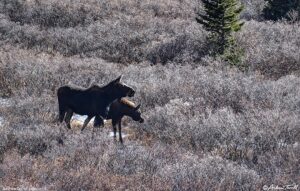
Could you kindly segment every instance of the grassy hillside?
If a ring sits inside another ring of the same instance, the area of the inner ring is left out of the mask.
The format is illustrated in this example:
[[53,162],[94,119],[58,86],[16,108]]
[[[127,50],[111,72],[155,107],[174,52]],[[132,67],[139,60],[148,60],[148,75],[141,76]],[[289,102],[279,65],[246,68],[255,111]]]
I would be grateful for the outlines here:
[[[245,49],[245,56],[242,64],[248,69],[243,72],[209,56],[210,44],[206,42],[207,33],[195,20],[195,13],[202,7],[198,0],[157,0],[153,1],[123,0],[64,0],[1,0],[0,5],[0,185],[4,188],[36,188],[50,190],[251,190],[261,190],[264,185],[278,185],[299,184],[300,159],[300,26],[299,22],[290,23],[285,21],[273,22],[264,20],[261,15],[264,4],[257,0],[243,0],[245,7],[242,17],[246,22],[241,32],[237,34],[238,44]],[[139,124],[128,118],[124,120],[123,126],[129,129],[130,135],[123,146],[108,136],[112,129],[109,124],[100,129],[87,128],[82,133],[77,127],[69,131],[64,124],[58,124],[58,107],[56,95],[57,88],[65,84],[74,84],[87,87],[94,82],[105,84],[121,74],[125,75],[123,81],[138,90],[132,101],[141,104],[145,123]]]

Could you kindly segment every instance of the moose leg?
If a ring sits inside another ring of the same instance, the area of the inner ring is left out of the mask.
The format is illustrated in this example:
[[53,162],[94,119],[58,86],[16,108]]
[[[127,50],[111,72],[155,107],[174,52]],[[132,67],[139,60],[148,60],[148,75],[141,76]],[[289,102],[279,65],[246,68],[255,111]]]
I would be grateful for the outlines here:
[[60,123],[63,122],[65,115],[66,112],[64,107],[60,104],[59,105],[59,121]]
[[71,129],[71,127],[70,123],[73,113],[73,112],[70,108],[67,112],[66,116],[65,117],[65,121],[67,124],[67,128]]
[[59,122],[62,123],[64,119],[65,115],[65,111],[60,111],[59,114]]
[[94,123],[94,127],[97,127],[104,126],[104,121],[102,117],[103,116],[97,115],[95,117]]
[[92,116],[88,116],[84,122],[83,126],[81,130],[82,131],[83,131],[89,122],[92,118]]
[[112,120],[113,131],[114,133],[114,138],[116,138],[116,137],[117,127],[116,129],[117,122],[114,120]]
[[122,144],[123,144],[123,141],[121,131],[121,120],[119,120],[119,139]]

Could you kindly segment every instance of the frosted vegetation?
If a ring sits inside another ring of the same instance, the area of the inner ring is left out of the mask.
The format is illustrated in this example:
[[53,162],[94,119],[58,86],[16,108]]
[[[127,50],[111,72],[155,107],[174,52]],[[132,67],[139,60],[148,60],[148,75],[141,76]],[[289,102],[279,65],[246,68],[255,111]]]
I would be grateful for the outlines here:
[[[245,25],[237,36],[238,44],[245,49],[245,56],[242,64],[248,69],[243,72],[209,56],[209,45],[206,41],[207,33],[195,20],[195,13],[202,7],[197,0],[158,0],[152,1],[126,0],[64,0],[1,0],[0,5],[0,97],[0,184],[4,187],[31,187],[55,190],[126,190],[261,190],[263,185],[282,185],[299,183],[300,161],[300,76],[300,24],[283,21],[273,22],[264,20],[261,15],[264,4],[261,0],[243,0],[245,7],[242,17],[245,21]],[[95,129],[88,127],[82,133],[79,128],[70,130],[57,122],[58,114],[56,91],[59,86],[69,83],[87,87],[94,82],[104,84],[121,74],[124,74],[124,82],[134,87],[137,91],[133,101],[142,104],[141,110],[146,123],[137,123],[127,118],[123,123],[130,135],[125,138],[123,146],[110,137],[111,125],[107,124],[104,128]]]

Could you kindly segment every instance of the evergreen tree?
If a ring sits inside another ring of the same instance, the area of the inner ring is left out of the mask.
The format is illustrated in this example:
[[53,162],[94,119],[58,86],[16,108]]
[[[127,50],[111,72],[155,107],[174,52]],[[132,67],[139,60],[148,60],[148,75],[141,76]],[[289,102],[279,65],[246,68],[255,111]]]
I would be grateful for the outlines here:
[[263,15],[265,19],[271,20],[275,21],[283,18],[288,19],[290,18],[286,15],[291,11],[294,10],[298,12],[298,16],[300,12],[300,0],[264,0],[268,3],[267,4],[263,11]]
[[235,44],[235,40],[232,34],[240,30],[244,23],[240,21],[239,17],[241,12],[243,8],[237,0],[202,0],[204,7],[204,13],[198,13],[198,17],[196,18],[197,22],[203,25],[206,30],[210,32],[209,38],[210,42],[215,44],[217,49],[216,52],[217,54],[224,55],[225,54],[229,56],[228,59],[233,59],[234,63],[235,58],[234,54],[236,54],[235,49],[236,51]]

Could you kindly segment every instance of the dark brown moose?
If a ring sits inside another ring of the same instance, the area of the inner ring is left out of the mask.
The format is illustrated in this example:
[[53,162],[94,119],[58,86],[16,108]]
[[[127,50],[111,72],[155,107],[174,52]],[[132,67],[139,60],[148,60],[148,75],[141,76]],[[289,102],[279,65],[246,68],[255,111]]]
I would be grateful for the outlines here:
[[98,120],[98,124],[103,125],[103,118],[107,117],[109,107],[112,102],[117,99],[120,99],[127,96],[132,97],[134,96],[135,92],[132,88],[120,82],[122,75],[105,86],[101,87],[97,85],[93,85],[86,89],[78,87],[72,87],[67,85],[59,88],[57,92],[59,108],[59,120],[61,123],[64,119],[69,129],[71,128],[70,121],[74,112],[80,115],[86,115],[88,116],[83,125],[82,130],[84,130],[87,125],[92,118],[96,116]]
[[[117,129],[116,126],[118,123],[119,131],[119,139],[122,144],[123,142],[123,140],[121,134],[121,123],[122,119],[124,116],[128,116],[132,118],[135,121],[142,123],[144,122],[144,120],[141,116],[141,111],[140,113],[139,109],[141,105],[139,105],[135,107],[135,104],[127,99],[125,98],[123,98],[119,100],[115,100],[110,106],[108,114],[106,119],[112,119],[113,130],[114,132],[114,136],[116,139],[116,133]],[[96,116],[95,118],[94,125],[96,125],[97,126],[101,119],[100,118]]]

